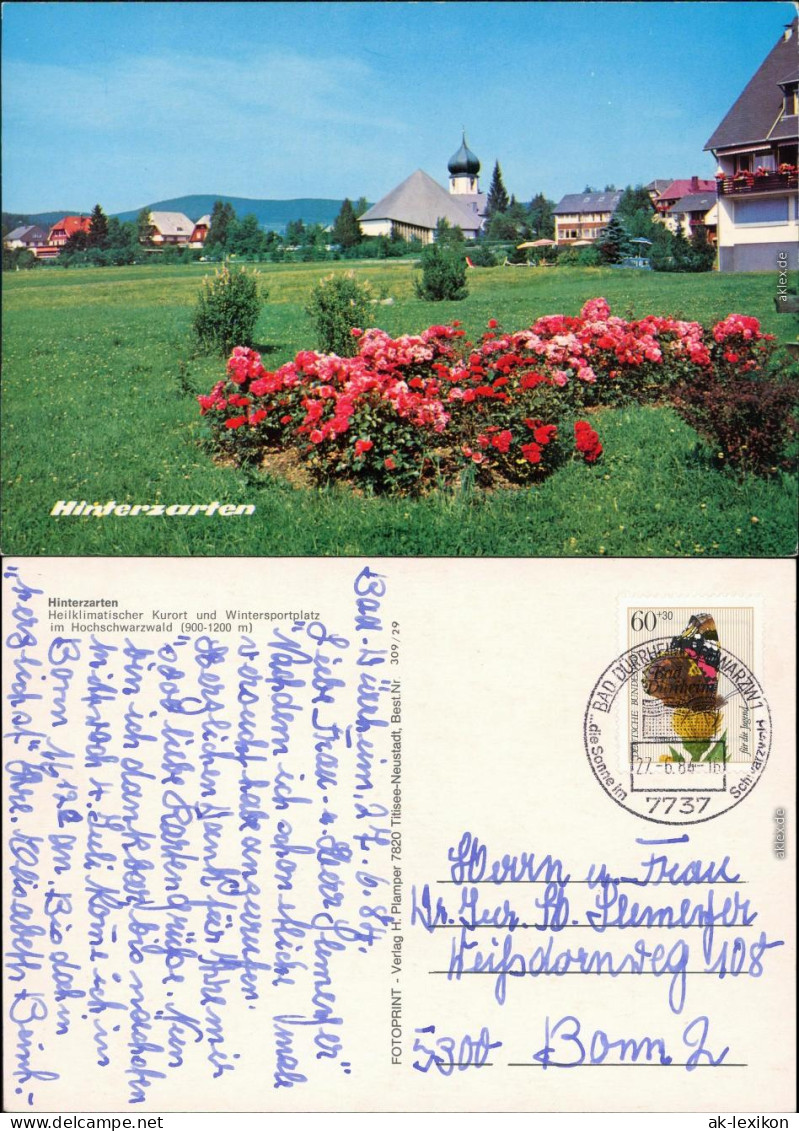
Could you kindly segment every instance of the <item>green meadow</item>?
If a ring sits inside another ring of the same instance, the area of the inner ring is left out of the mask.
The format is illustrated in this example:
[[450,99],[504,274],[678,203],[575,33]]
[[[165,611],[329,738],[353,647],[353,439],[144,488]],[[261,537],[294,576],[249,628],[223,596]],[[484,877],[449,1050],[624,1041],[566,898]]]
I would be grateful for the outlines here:
[[[189,325],[201,279],[212,267],[197,265],[66,270],[56,267],[3,275],[3,553],[17,555],[158,555],[783,556],[796,552],[797,476],[742,480],[715,468],[700,438],[668,408],[605,409],[594,418],[606,453],[596,466],[572,463],[533,489],[486,492],[465,488],[414,499],[367,498],[342,488],[306,489],[260,472],[213,464],[194,394],[207,391],[224,373],[224,360],[194,354]],[[269,369],[289,360],[300,349],[316,347],[313,325],[303,310],[310,288],[329,271],[354,269],[383,302],[374,306],[374,323],[394,334],[419,331],[428,325],[459,319],[470,336],[478,337],[492,317],[514,330],[547,313],[577,314],[585,300],[602,294],[619,315],[668,314],[710,323],[734,311],[756,316],[782,343],[796,339],[796,320],[773,310],[776,278],[766,275],[666,275],[632,270],[518,267],[471,270],[469,298],[458,303],[429,304],[413,297],[414,266],[406,261],[261,265],[261,276],[269,297],[258,324],[257,344]],[[51,517],[58,500],[130,503],[255,504],[255,514],[241,517]]]

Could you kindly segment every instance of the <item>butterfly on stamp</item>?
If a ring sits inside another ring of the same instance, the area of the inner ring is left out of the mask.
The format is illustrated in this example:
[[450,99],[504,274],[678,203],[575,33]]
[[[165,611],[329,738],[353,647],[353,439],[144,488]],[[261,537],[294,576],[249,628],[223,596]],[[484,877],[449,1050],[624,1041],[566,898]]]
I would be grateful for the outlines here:
[[[670,646],[648,664],[641,675],[644,692],[672,710],[672,724],[692,760],[726,760],[722,743],[717,757],[703,758],[721,728],[724,699],[718,695],[718,682],[720,647],[714,618],[708,612],[691,615],[688,625],[682,634],[671,639]],[[679,760],[683,759],[672,750]]]

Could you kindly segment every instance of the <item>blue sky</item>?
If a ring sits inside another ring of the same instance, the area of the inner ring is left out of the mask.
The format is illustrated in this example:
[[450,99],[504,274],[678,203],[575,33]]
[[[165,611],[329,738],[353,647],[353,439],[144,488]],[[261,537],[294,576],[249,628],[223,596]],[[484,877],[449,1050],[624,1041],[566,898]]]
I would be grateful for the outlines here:
[[794,15],[793,4],[774,0],[739,3],[574,2],[446,3],[32,3],[12,1],[3,5],[3,207],[5,211],[89,210],[98,202],[110,213],[189,193],[214,193],[259,198],[366,196],[374,202],[419,167],[445,184],[447,160],[459,146],[462,125],[482,165],[482,188],[487,188],[495,159],[500,161],[507,190],[526,202],[539,190],[554,199],[590,185],[645,183],[656,177],[712,175],[716,166],[702,146]]

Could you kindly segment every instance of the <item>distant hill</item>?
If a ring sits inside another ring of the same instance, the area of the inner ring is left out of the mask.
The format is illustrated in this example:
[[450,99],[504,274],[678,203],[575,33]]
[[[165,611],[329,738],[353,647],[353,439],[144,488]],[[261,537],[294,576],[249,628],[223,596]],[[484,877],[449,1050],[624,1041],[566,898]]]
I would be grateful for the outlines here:
[[2,212],[2,225],[9,230],[13,230],[17,227],[25,225],[38,225],[46,230],[66,215],[80,215],[89,216],[91,211],[81,213],[81,211],[65,209],[63,210],[32,214]]
[[[189,195],[144,205],[152,211],[180,211],[194,221],[211,212],[215,201],[219,200],[231,204],[240,218],[250,213],[254,214],[263,228],[283,233],[289,222],[301,219],[307,224],[319,223],[326,226],[334,222],[341,208],[342,200],[315,198],[304,198],[285,200],[254,199],[220,195]],[[135,220],[142,209],[117,214],[120,220]]]
[[[303,198],[284,200],[273,200],[242,198],[231,196],[194,194],[141,205],[152,211],[180,211],[194,221],[206,214],[210,214],[217,199],[231,204],[240,218],[250,213],[254,213],[263,229],[284,233],[289,222],[301,219],[307,224],[319,223],[325,226],[333,224],[341,208],[342,200],[322,198]],[[3,224],[10,230],[23,224],[38,224],[44,228],[48,228],[65,215],[91,215],[91,210],[82,212],[74,209],[64,209],[56,211],[34,214],[2,213]],[[113,214],[123,221],[136,221],[141,208]]]

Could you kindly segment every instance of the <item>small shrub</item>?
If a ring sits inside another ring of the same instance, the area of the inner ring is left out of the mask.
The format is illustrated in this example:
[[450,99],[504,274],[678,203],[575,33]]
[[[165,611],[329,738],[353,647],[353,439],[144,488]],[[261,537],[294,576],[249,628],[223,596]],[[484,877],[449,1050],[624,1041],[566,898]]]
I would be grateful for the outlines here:
[[428,301],[450,301],[464,299],[469,294],[466,279],[466,264],[463,252],[458,247],[445,247],[434,243],[427,246],[422,253],[422,277],[415,280],[415,290],[418,297]]
[[352,357],[357,351],[357,342],[351,333],[354,328],[364,328],[367,322],[372,295],[368,283],[360,284],[352,271],[345,274],[333,274],[321,280],[312,291],[306,309],[315,324],[318,350],[326,354],[335,354],[341,357]]
[[557,261],[559,265],[566,266],[577,266],[579,262],[580,251],[570,246],[563,246],[559,251]]
[[468,254],[474,265],[478,267],[493,267],[497,266],[497,260],[490,247],[482,243],[478,243],[469,248]]
[[682,418],[713,446],[717,464],[730,467],[739,472],[767,475],[791,464],[786,455],[786,447],[797,432],[796,408],[797,392],[795,385],[756,374],[715,372],[700,383],[688,382],[681,384],[674,394],[674,406]]
[[212,276],[206,276],[199,294],[193,322],[193,329],[200,346],[204,349],[227,355],[235,345],[251,346],[261,308],[267,296],[265,291],[259,289],[258,271],[249,272],[244,268],[231,270],[225,265]]
[[584,267],[595,267],[600,266],[602,261],[600,251],[595,247],[587,247],[579,250],[577,258],[578,265]]

